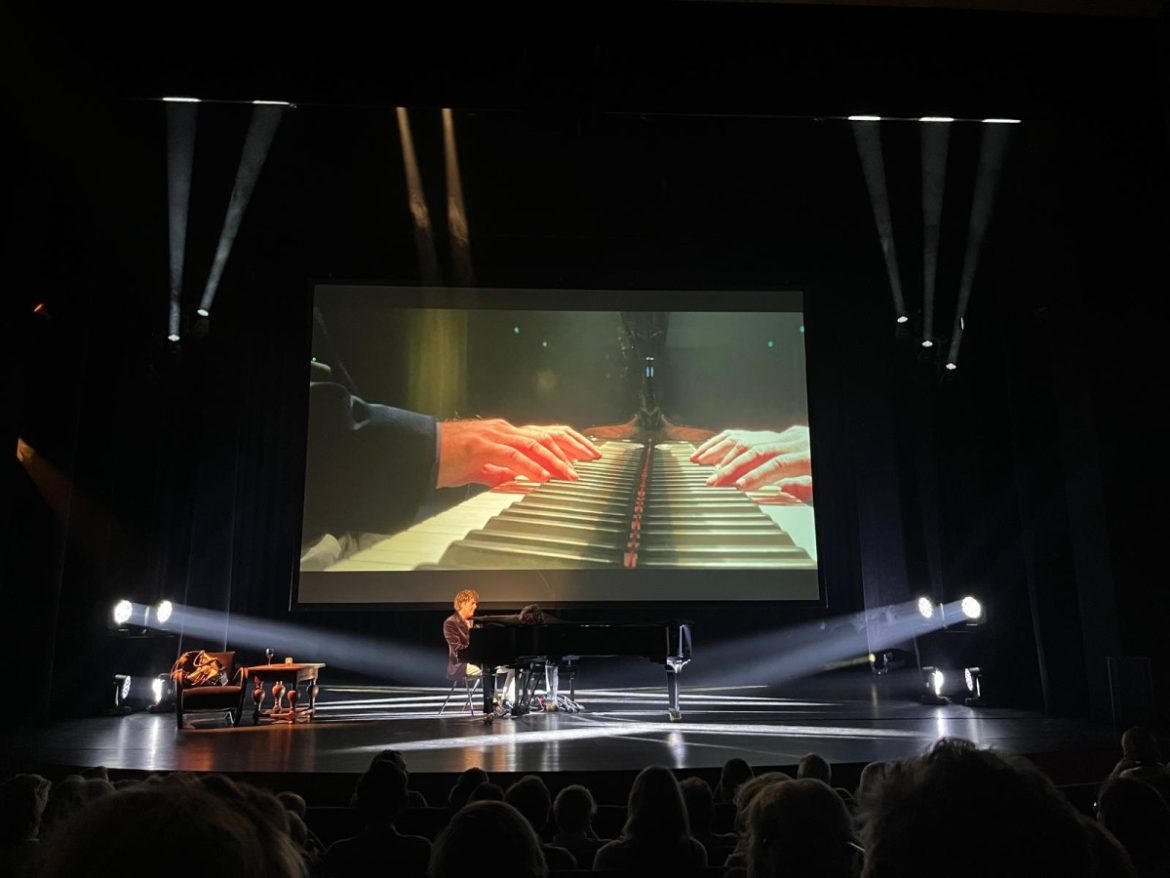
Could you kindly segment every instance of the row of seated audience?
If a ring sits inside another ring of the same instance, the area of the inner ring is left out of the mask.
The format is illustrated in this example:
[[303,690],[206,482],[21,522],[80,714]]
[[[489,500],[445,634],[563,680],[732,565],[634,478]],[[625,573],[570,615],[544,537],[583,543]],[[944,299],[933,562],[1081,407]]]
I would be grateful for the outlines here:
[[[432,840],[398,830],[403,816],[427,804],[410,786],[406,763],[395,750],[378,754],[356,785],[352,806],[365,828],[325,848],[306,822],[306,802],[294,792],[272,794],[219,775],[172,775],[111,784],[102,769],[53,784],[36,775],[17,775],[0,784],[0,876],[43,878],[230,875],[236,878],[415,876],[462,878],[470,874],[537,876],[592,870],[641,875],[808,876],[812,878],[886,878],[890,876],[1093,876],[1097,878],[1170,878],[1170,771],[1163,765],[1154,736],[1140,728],[1123,735],[1121,760],[1098,793],[1096,822],[1080,814],[1045,776],[1027,761],[979,749],[966,740],[942,739],[921,757],[866,766],[855,794],[832,787],[831,766],[816,754],[803,758],[794,778],[775,770],[756,775],[743,759],[729,760],[714,791],[700,777],[678,781],[667,767],[649,766],[636,777],[629,792],[625,825],[617,839],[598,838],[591,827],[598,808],[586,786],[569,785],[553,799],[542,778],[530,774],[503,790],[478,768],[460,774],[448,797],[449,819]],[[734,806],[734,833],[717,833],[712,816],[721,805]]]

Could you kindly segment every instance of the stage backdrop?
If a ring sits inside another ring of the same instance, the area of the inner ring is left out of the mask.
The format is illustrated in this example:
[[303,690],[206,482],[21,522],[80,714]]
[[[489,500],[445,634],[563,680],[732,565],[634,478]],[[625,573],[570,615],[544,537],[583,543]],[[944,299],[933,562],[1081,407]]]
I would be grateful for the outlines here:
[[791,291],[704,293],[686,292],[487,290],[321,285],[315,289],[304,508],[297,603],[443,603],[458,589],[474,585],[485,603],[719,600],[819,600],[801,293]]

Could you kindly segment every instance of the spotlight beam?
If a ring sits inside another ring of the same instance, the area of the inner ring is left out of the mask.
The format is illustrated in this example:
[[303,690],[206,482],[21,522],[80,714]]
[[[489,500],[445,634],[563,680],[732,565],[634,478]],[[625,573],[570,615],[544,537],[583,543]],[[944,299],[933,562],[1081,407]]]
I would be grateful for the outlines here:
[[[252,649],[259,654],[271,646],[280,656],[291,655],[303,660],[322,661],[330,665],[385,679],[399,679],[416,675],[419,668],[435,667],[440,674],[443,661],[442,651],[429,650],[377,639],[236,614],[231,614],[175,603],[166,630],[180,631],[183,639],[196,639],[201,645],[219,644]],[[135,618],[140,618],[147,606],[134,604]]]
[[237,173],[213,262],[199,307],[201,311],[210,312],[224,270],[245,212],[267,157],[273,139],[286,107],[282,105],[263,104],[254,106]]
[[947,362],[956,364],[965,326],[965,317],[969,304],[982,247],[990,221],[999,187],[1006,153],[1013,133],[1013,126],[1009,124],[983,125],[979,159],[958,299]]
[[469,227],[464,200],[459,164],[453,115],[449,108],[442,108],[448,220],[452,260],[457,284],[469,287],[474,286],[474,275],[471,257]]
[[958,611],[959,603],[945,605],[944,611],[927,620],[919,613],[916,600],[846,616],[831,618],[758,635],[718,645],[704,650],[703,667],[694,669],[706,681],[742,682],[748,679],[774,684],[799,679],[825,670],[851,660],[905,643],[917,636],[944,628],[949,611]]
[[168,338],[176,341],[180,335],[181,290],[184,267],[185,245],[195,142],[198,103],[189,101],[170,101],[166,104],[169,235],[169,259],[170,277],[168,323]]
[[412,136],[408,112],[404,106],[396,109],[407,189],[409,211],[411,215],[420,275],[423,281],[429,284],[437,283],[439,273],[432,226]]
[[870,198],[879,240],[885,262],[896,316],[901,317],[906,314],[905,304],[896,255],[889,198],[878,122],[865,120],[851,122],[857,148]]
[[933,335],[935,291],[950,128],[949,119],[924,118],[921,130],[922,163],[922,205],[924,229],[923,266],[923,317],[922,336],[924,343],[931,340]]

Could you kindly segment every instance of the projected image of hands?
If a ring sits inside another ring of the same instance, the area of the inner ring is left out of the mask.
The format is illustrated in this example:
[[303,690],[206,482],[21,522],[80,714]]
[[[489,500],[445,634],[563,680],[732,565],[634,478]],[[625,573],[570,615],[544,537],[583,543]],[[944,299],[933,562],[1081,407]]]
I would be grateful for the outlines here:
[[[793,571],[794,594],[816,594],[816,549],[802,313],[791,311],[566,311],[510,308],[405,308],[384,304],[366,290],[343,288],[322,297],[314,352],[320,377],[310,381],[301,571],[337,572],[514,570],[687,569]],[[406,600],[387,585],[389,599]]]
[[444,488],[473,484],[495,487],[523,477],[533,482],[544,483],[554,479],[578,482],[579,476],[573,465],[575,461],[600,459],[603,455],[590,440],[571,427],[563,425],[530,425],[516,427],[501,418],[479,420],[446,421],[439,424],[439,453],[437,487]]
[[812,503],[813,495],[809,435],[808,426],[796,425],[782,431],[726,429],[702,443],[690,457],[693,462],[703,465],[712,465],[716,468],[705,483],[712,487],[734,486],[744,491],[755,491],[766,486],[776,486],[780,490],[779,500]]

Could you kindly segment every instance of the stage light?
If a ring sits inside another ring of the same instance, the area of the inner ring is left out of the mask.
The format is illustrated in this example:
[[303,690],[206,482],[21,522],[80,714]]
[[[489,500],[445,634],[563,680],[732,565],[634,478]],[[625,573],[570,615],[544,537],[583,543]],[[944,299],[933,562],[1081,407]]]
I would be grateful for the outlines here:
[[929,619],[933,618],[935,611],[933,602],[928,598],[924,596],[919,598],[917,602],[917,609],[920,615],[925,619]]
[[936,116],[923,116],[925,117],[920,117],[918,121],[924,123],[951,123],[955,121],[954,117]]
[[198,308],[196,311],[197,316],[203,318],[209,318],[209,311],[204,308]]
[[905,324],[909,322],[909,317],[904,314],[897,316],[896,322],[899,324]]
[[924,348],[932,348],[934,343],[931,339],[924,339],[920,345]]
[[986,118],[981,121],[985,124],[1021,124],[1021,119],[1006,118]]
[[162,100],[169,103],[200,103],[202,99],[191,97],[183,97],[172,96],[168,97],[163,97]]
[[950,703],[949,699],[942,694],[946,685],[946,678],[943,672],[936,667],[928,666],[922,668],[924,690],[919,700],[924,704],[935,705],[942,705]]
[[268,100],[253,100],[251,104],[258,106],[268,106],[291,107],[294,105],[288,102]]
[[129,601],[124,599],[119,601],[113,606],[112,615],[115,623],[119,626],[125,625],[131,618],[133,611],[133,604]]
[[152,695],[153,695],[155,706],[162,702],[164,695],[164,678],[160,677],[156,677],[151,684]]
[[968,706],[981,706],[984,702],[982,690],[982,681],[983,673],[981,668],[977,667],[964,668],[964,681],[967,689],[970,694],[964,699],[964,703]]
[[847,117],[848,121],[861,122],[878,122],[882,120],[882,116],[870,115],[852,115]]
[[961,601],[960,608],[964,615],[971,620],[978,620],[982,618],[983,614],[983,609],[981,603],[975,598],[971,596],[965,596]]
[[170,333],[167,337],[168,342],[176,343],[180,341],[180,337],[178,333]]
[[173,611],[173,605],[171,601],[167,600],[162,600],[155,606],[155,616],[158,623],[165,624],[171,618]]
[[949,371],[954,371],[957,369],[957,365],[953,362],[949,362],[945,364],[945,368]]

